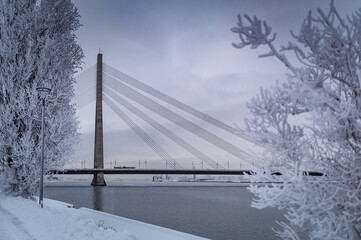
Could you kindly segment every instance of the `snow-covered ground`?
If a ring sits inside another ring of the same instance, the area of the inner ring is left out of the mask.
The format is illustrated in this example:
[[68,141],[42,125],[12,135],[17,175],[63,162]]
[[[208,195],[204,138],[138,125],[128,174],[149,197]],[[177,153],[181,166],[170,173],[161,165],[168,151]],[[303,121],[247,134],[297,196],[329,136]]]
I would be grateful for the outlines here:
[[6,197],[0,194],[0,240],[61,240],[65,239],[84,240],[106,239],[109,240],[141,240],[202,240],[203,238],[141,222],[85,208],[76,209],[70,204],[65,203],[49,199],[44,199],[44,209],[40,208],[36,201],[20,198]]

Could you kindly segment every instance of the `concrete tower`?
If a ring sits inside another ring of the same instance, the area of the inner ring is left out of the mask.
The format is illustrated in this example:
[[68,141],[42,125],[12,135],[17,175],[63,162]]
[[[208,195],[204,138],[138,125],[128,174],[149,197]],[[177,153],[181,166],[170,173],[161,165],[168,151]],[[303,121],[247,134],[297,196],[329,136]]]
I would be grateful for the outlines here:
[[[96,93],[96,101],[95,124],[95,134],[94,157],[94,169],[98,168],[104,169],[103,141],[103,130],[102,107],[102,54],[98,53],[97,60]],[[98,173],[94,175],[91,185],[94,186],[107,186],[104,179],[104,175],[103,171]]]

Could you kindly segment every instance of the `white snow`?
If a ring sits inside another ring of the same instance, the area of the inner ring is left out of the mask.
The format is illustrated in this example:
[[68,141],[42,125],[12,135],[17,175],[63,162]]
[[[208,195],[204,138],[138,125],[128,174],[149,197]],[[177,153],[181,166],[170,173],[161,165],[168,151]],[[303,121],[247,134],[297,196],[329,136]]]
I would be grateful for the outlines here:
[[44,199],[44,209],[40,208],[36,201],[20,198],[7,197],[0,194],[0,239],[9,240],[61,240],[65,239],[88,240],[102,239],[113,240],[170,240],[168,239],[177,240],[202,240],[203,238],[141,222],[85,208],[76,209],[70,204],[65,203],[49,199]]

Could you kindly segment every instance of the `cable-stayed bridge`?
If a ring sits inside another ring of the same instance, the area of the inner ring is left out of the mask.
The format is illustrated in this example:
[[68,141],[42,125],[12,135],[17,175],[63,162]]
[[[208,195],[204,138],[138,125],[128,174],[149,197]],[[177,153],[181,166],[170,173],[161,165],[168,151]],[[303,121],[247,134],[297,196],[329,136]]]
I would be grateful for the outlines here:
[[[158,142],[138,124],[134,117],[140,119],[172,141],[201,162],[207,164],[208,168],[209,174],[217,172],[228,171],[228,174],[243,174],[250,171],[230,171],[217,161],[171,130],[151,116],[147,112],[151,112],[162,117],[167,121],[192,134],[222,151],[239,160],[240,163],[248,163],[249,166],[256,166],[255,159],[252,155],[235,144],[231,143],[185,117],[178,112],[181,112],[190,115],[238,138],[245,138],[236,129],[169,96],[137,80],[102,62],[102,54],[98,54],[97,59],[97,64],[82,73],[77,77],[78,87],[76,91],[76,105],[79,110],[94,100],[96,101],[95,124],[94,165],[94,171],[89,170],[82,172],[94,174],[92,185],[105,185],[103,173],[110,173],[115,174],[117,170],[101,171],[104,167],[103,124],[103,106],[103,102],[156,154],[164,161],[168,169],[173,169],[172,172],[188,172],[182,167],[182,162],[171,156],[163,146]],[[96,82],[92,83],[87,80],[87,76],[91,74],[96,74]],[[179,110],[177,112],[164,105],[164,103]],[[143,111],[137,106],[141,106],[148,111]],[[74,171],[69,170],[68,173],[74,173]],[[128,113],[132,113],[133,119]],[[205,170],[203,174],[208,174]],[[126,113],[123,109],[127,109]],[[77,173],[81,173],[80,169]]]

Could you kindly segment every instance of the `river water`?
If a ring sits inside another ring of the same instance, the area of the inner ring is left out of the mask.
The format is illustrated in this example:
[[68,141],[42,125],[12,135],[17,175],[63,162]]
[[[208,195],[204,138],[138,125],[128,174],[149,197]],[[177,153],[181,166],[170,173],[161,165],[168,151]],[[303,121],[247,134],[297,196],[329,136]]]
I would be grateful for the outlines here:
[[100,187],[78,186],[74,187],[70,186],[47,186],[44,191],[45,197],[71,203],[76,207],[85,207],[106,212],[128,218],[141,221],[188,233],[212,239],[227,240],[239,239],[246,240],[250,239],[263,240],[279,239],[271,229],[279,227],[274,221],[284,220],[281,212],[275,209],[268,208],[260,210],[250,207],[252,195],[246,187],[234,186],[145,186],[114,186]]

